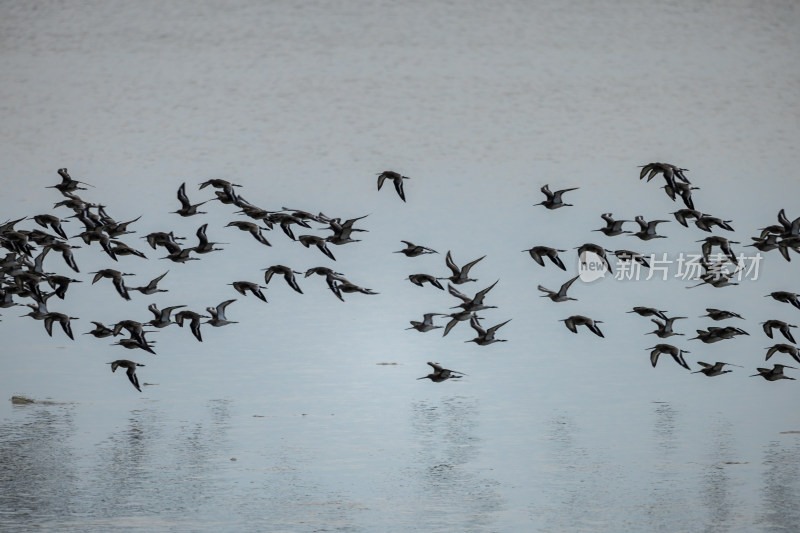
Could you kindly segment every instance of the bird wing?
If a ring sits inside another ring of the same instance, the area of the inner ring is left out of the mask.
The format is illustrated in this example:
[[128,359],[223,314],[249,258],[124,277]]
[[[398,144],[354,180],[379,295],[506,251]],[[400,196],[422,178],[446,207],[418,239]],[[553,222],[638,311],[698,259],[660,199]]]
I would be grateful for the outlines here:
[[405,202],[406,200],[404,193],[403,184],[403,179],[402,177],[400,178],[394,179],[394,185],[397,192],[401,199]]
[[161,310],[160,314],[158,318],[163,321],[168,321],[171,313],[176,309],[183,308],[181,307],[186,307],[186,305],[177,305],[175,306],[167,307]]
[[473,303],[478,304],[482,304],[483,301],[486,294],[500,281],[498,280],[488,287],[478,292],[472,300]]
[[454,276],[460,276],[462,271],[454,262],[451,255],[451,251],[448,250],[446,257],[446,264],[448,268],[452,271]]
[[200,328],[201,323],[199,317],[194,317],[190,323],[190,328],[192,332],[198,341],[202,342],[202,338]]
[[328,257],[335,261],[336,259],[332,252],[330,250],[327,246],[325,240],[321,240],[316,243],[316,245],[320,251],[321,251]]
[[602,332],[599,328],[595,323],[586,323],[587,327],[594,333],[600,337],[604,338],[604,336]]
[[558,294],[562,296],[565,296],[569,288],[579,277],[580,276],[575,276],[575,277],[571,279],[562,285],[560,289]]
[[113,278],[113,284],[117,291],[124,299],[129,300],[131,299],[125,286],[121,276]]
[[654,368],[655,368],[657,364],[658,358],[661,352],[660,350],[656,348],[651,351],[650,358],[651,363]]
[[469,263],[468,263],[461,268],[461,276],[466,277],[472,267],[486,257],[485,255],[481,257]]
[[225,315],[225,310],[227,306],[236,301],[236,299],[231,299],[223,302],[216,307],[217,317],[223,320],[226,320]]
[[458,319],[454,318],[452,318],[445,327],[444,329],[443,336],[446,336],[454,326],[458,323]]
[[128,367],[126,373],[130,381],[137,390],[141,392],[141,389],[139,385],[138,379],[135,372],[135,365],[133,365]]
[[182,204],[183,208],[188,208],[192,206],[185,192],[185,187],[186,185],[184,181],[177,191],[177,198]]
[[541,256],[536,249],[537,248],[532,248],[528,250],[527,250],[532,259],[536,262],[541,266],[545,266],[543,260]]
[[284,275],[285,280],[289,284],[292,289],[301,294],[303,293],[297,282],[295,277],[293,273],[289,269]]
[[206,236],[207,223],[199,227],[196,233],[197,238],[198,237],[200,246],[206,246],[208,243],[207,234]]
[[479,323],[477,316],[473,314],[470,320],[470,325],[479,335],[480,336],[485,336],[487,335],[487,331],[482,328]]
[[53,316],[46,316],[44,320],[44,325],[48,335],[52,337],[52,328],[55,317]]
[[151,288],[155,289],[159,281],[160,282],[169,272],[169,270],[165,272],[165,273],[150,281],[147,288]]
[[448,292],[452,295],[463,300],[466,304],[466,302],[470,302],[473,300],[456,289],[450,284],[448,284]]
[[678,364],[687,369],[690,369],[689,365],[686,362],[682,354],[683,352],[681,351],[676,352],[678,353],[673,353],[672,356],[673,358]]

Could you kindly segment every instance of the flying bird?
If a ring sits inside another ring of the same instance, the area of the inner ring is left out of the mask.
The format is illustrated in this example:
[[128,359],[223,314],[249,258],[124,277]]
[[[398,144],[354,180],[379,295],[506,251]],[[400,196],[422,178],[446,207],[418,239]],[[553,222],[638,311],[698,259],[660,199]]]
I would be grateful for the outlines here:
[[485,255],[468,263],[460,268],[457,266],[452,258],[451,252],[448,250],[446,257],[446,266],[452,271],[452,275],[448,277],[439,279],[447,279],[454,284],[462,284],[468,282],[476,281],[476,279],[469,278],[469,273],[472,267],[486,257]]
[[172,321],[170,317],[171,313],[175,310],[187,306],[185,305],[180,305],[168,307],[159,310],[154,302],[148,308],[154,315],[154,319],[147,323],[149,325],[158,328],[162,328],[177,323]]
[[651,319],[651,321],[657,325],[657,329],[647,334],[654,334],[661,338],[666,338],[670,336],[677,335],[685,335],[681,333],[677,333],[673,331],[673,324],[675,320],[689,318],[687,317],[671,317],[662,322],[656,319]]
[[492,290],[499,281],[498,279],[491,285],[475,294],[475,296],[471,298],[460,292],[451,285],[448,284],[448,292],[452,295],[462,300],[462,303],[457,305],[456,307],[461,307],[464,311],[471,312],[497,307],[495,306],[486,306],[483,302],[487,293]]
[[275,265],[261,270],[265,270],[265,285],[268,285],[273,275],[276,274],[282,275],[289,286],[298,293],[303,294],[303,293],[296,280],[294,274],[300,274],[301,272],[294,271],[290,268],[283,265]]
[[790,328],[796,328],[796,325],[792,325],[780,320],[772,319],[761,323],[765,333],[769,338],[773,338],[773,329],[778,329],[786,339],[795,344],[797,344],[791,333]]
[[735,231],[730,225],[731,220],[722,220],[721,218],[712,216],[707,214],[703,214],[695,219],[695,226],[704,231],[711,232],[713,227],[716,226],[729,231]]
[[732,318],[736,318],[743,319],[742,316],[734,312],[712,308],[706,308],[707,313],[706,315],[702,315],[699,317],[708,317],[713,320],[718,321]]
[[200,329],[200,318],[211,318],[189,310],[184,310],[175,314],[174,318],[179,327],[183,327],[184,321],[189,321],[190,330],[195,337],[199,342],[202,342],[202,337]]
[[311,235],[300,235],[297,240],[307,248],[313,245],[317,247],[321,252],[331,259],[335,261],[336,259],[332,253],[328,248],[326,244],[326,239],[322,237]]
[[419,274],[414,274],[410,275],[407,279],[416,285],[422,287],[424,283],[428,283],[433,286],[444,291],[444,287],[440,284],[438,280],[435,276],[428,274],[421,273]]
[[653,347],[646,349],[651,350],[650,360],[653,367],[655,368],[660,354],[665,353],[671,355],[674,360],[681,366],[687,369],[690,369],[683,356],[684,353],[690,353],[689,351],[680,349],[672,345],[666,344],[658,344]]
[[543,258],[545,257],[549,258],[551,262],[566,272],[566,267],[558,255],[559,252],[565,252],[566,250],[555,249],[555,248],[544,246],[535,246],[531,248],[523,251],[524,252],[528,252],[532,259],[541,266],[545,266]]
[[626,313],[635,313],[640,315],[644,317],[655,316],[663,320],[667,321],[666,311],[662,311],[652,307],[636,306],[631,310]]
[[650,266],[643,254],[629,250],[620,249],[614,251],[614,255],[621,261],[632,261],[641,265],[647,268],[650,268]]
[[564,189],[551,192],[547,183],[540,190],[546,196],[546,200],[534,205],[535,206],[542,205],[551,210],[557,209],[566,206],[572,206],[573,204],[564,203],[562,199],[562,195],[567,192],[579,189],[578,187]]
[[135,274],[127,273],[121,273],[120,271],[112,269],[102,269],[98,271],[90,273],[95,275],[92,281],[92,285],[103,278],[111,279],[114,286],[117,291],[126,301],[131,299],[128,293],[128,291],[124,283],[123,276],[130,276]]
[[137,290],[143,294],[150,295],[159,292],[168,292],[168,289],[162,289],[158,288],[158,283],[170,272],[166,270],[166,272],[150,281],[146,286],[136,287],[131,287],[127,290]]
[[206,309],[212,317],[205,323],[215,327],[219,327],[239,322],[227,320],[225,313],[226,307],[237,300],[231,299],[222,302],[214,308],[215,307],[207,307]]
[[681,209],[672,213],[678,222],[683,226],[688,228],[688,219],[692,218],[696,220],[704,216],[701,212],[694,209],[684,208],[686,209]]
[[613,270],[607,257],[605,248],[599,245],[592,243],[585,243],[579,247],[575,247],[578,251],[579,260],[582,265],[586,265],[588,257],[585,255],[589,253],[598,256],[610,273],[613,274]]
[[394,253],[401,253],[409,257],[416,257],[420,255],[438,253],[438,252],[430,248],[412,243],[412,242],[401,240],[402,243],[406,244],[406,248],[402,250],[393,252]]
[[787,365],[775,364],[772,369],[761,368],[757,368],[758,374],[752,375],[749,377],[754,377],[759,376],[763,377],[769,381],[776,381],[782,379],[788,379],[793,380],[797,379],[784,375],[784,368],[791,368],[795,369],[797,367],[792,367]]
[[429,379],[434,382],[441,382],[450,379],[455,379],[460,378],[466,374],[456,371],[444,368],[440,364],[433,362],[426,363],[433,368],[433,372],[425,376],[416,379],[418,380],[425,379]]
[[650,240],[656,238],[666,238],[665,236],[656,234],[656,226],[660,223],[669,222],[666,220],[659,220],[645,221],[641,215],[637,215],[634,220],[640,225],[640,231],[633,234],[643,240]]
[[703,367],[701,370],[695,371],[691,373],[702,373],[709,377],[712,377],[732,372],[731,370],[722,370],[725,365],[741,367],[730,363],[722,362],[717,362],[713,365],[698,360],[697,364]]
[[55,188],[64,194],[77,190],[89,190],[84,187],[80,187],[79,185],[90,185],[84,182],[72,179],[68,172],[67,168],[61,168],[56,171],[63,180],[59,183],[52,186],[48,186],[45,188]]
[[90,322],[95,325],[94,329],[88,332],[83,333],[86,334],[90,334],[97,338],[105,338],[113,335],[113,330],[102,323],[95,321]]
[[220,248],[215,248],[215,244],[225,244],[227,243],[210,242],[207,237],[206,233],[208,224],[206,223],[199,227],[196,233],[199,243],[199,244],[191,249],[196,253],[201,254],[209,253],[213,251],[220,251],[224,249]]
[[495,336],[497,330],[512,320],[510,319],[489,328],[485,329],[480,325],[478,317],[474,314],[473,314],[470,320],[470,326],[477,332],[477,336],[473,339],[464,342],[474,342],[480,346],[484,346],[498,342],[506,342],[506,339],[497,339]]
[[606,226],[592,231],[599,231],[610,237],[619,235],[632,232],[625,230],[622,229],[622,225],[627,222],[633,222],[629,220],[614,220],[611,213],[604,213],[600,216],[606,222]]
[[186,185],[184,181],[177,191],[177,199],[181,202],[182,208],[172,213],[178,214],[184,217],[186,217],[198,214],[204,214],[207,212],[197,211],[198,207],[208,202],[208,200],[195,204],[191,204],[186,194],[185,189]]
[[654,162],[641,166],[640,179],[643,179],[646,175],[648,183],[656,174],[663,174],[664,177],[668,184],[675,185],[675,177],[688,185],[689,181],[683,173],[689,169],[684,169],[668,163]]
[[143,367],[146,365],[127,360],[117,360],[106,364],[110,364],[112,372],[115,372],[118,367],[125,368],[129,380],[138,391],[141,392],[141,390],[138,379],[136,375],[136,367]]
[[564,321],[567,328],[574,333],[578,333],[577,326],[583,325],[585,326],[596,335],[600,337],[605,337],[597,325],[603,321],[598,321],[582,315],[573,315],[560,321]]
[[423,321],[410,321],[411,327],[405,329],[414,329],[420,332],[426,332],[435,329],[442,328],[442,326],[437,326],[433,324],[432,317],[437,316],[446,316],[440,313],[425,313],[423,316]]
[[557,292],[548,289],[540,285],[536,288],[541,291],[547,293],[541,296],[550,298],[554,302],[562,302],[570,300],[578,300],[567,296],[567,292],[570,287],[580,276],[576,276],[564,283]]
[[737,265],[739,264],[737,259],[730,246],[732,244],[740,244],[736,241],[731,241],[721,236],[710,236],[696,242],[703,242],[701,247],[704,260],[708,262],[713,247],[718,246],[723,254],[733,263]]
[[356,292],[369,295],[374,295],[379,294],[371,289],[362,287],[355,284],[346,280],[336,283],[336,288],[339,293],[356,293]]
[[789,354],[794,360],[800,363],[800,350],[798,347],[786,344],[780,343],[768,348],[766,355],[765,360],[769,360],[771,356],[777,352]]
[[236,291],[245,296],[246,296],[248,291],[263,301],[267,303],[267,300],[261,289],[265,289],[268,287],[262,286],[254,282],[244,281],[237,281],[230,284]]
[[394,171],[385,171],[379,174],[378,173],[377,186],[378,190],[380,190],[385,180],[388,179],[392,180],[397,193],[404,202],[406,202],[403,186],[403,180],[410,178]]
[[767,297],[771,297],[776,301],[784,303],[788,303],[797,308],[800,309],[800,301],[798,298],[799,294],[787,291],[776,291],[764,296]]
[[227,224],[226,227],[236,227],[242,231],[247,231],[259,242],[267,246],[272,246],[269,242],[261,233],[261,229],[270,229],[268,228],[259,226],[255,223],[246,221],[232,221]]
[[74,340],[74,338],[70,323],[70,320],[78,318],[76,317],[71,317],[62,313],[50,312],[45,315],[44,321],[44,325],[49,336],[52,336],[52,327],[54,322],[58,321],[66,335],[71,339]]

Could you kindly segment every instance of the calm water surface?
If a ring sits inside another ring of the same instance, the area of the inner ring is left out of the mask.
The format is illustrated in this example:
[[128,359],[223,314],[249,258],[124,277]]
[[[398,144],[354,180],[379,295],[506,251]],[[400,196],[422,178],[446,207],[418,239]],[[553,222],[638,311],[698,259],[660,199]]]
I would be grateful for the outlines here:
[[[438,397],[383,404],[392,414],[393,430],[387,430],[378,410],[347,413],[275,414],[224,398],[176,409],[176,405],[144,398],[136,409],[118,413],[114,424],[94,422],[108,407],[96,405],[17,405],[2,425],[0,478],[3,482],[2,523],[4,530],[39,528],[76,531],[115,528],[129,529],[316,531],[426,530],[505,531],[526,529],[584,531],[638,530],[644,523],[653,531],[791,531],[800,517],[796,506],[800,444],[797,433],[773,433],[754,449],[736,435],[741,430],[724,414],[711,420],[687,406],[651,402],[635,410],[636,428],[612,432],[619,438],[609,443],[587,414],[563,408],[507,418],[502,425],[525,420],[496,437],[487,429],[498,421],[488,420],[485,406],[474,396],[448,393]],[[698,417],[710,424],[696,429]]]
[[[1,221],[53,211],[57,167],[95,185],[85,194],[122,221],[142,216],[127,244],[148,232],[168,230],[192,238],[199,224],[208,222],[210,239],[226,242],[224,251],[185,265],[168,264],[147,248],[148,261],[124,257],[114,266],[92,246],[76,251],[82,282],[52,308],[74,315],[75,342],[10,308],[0,312],[0,530],[5,531],[546,531],[796,531],[800,520],[800,422],[797,382],[751,378],[769,343],[758,323],[773,317],[795,322],[797,310],[762,297],[773,290],[797,290],[796,264],[769,254],[757,279],[729,289],[687,289],[681,280],[575,284],[576,301],[557,305],[541,298],[535,286],[558,287],[569,273],[535,265],[522,250],[539,243],[561,247],[572,272],[574,248],[587,241],[673,255],[696,250],[705,233],[670,222],[659,227],[669,238],[646,244],[625,236],[602,239],[600,213],[670,219],[676,207],[653,182],[638,181],[638,166],[658,159],[688,166],[701,210],[733,220],[735,240],[744,245],[782,209],[797,217],[798,180],[800,11],[794,2],[504,2],[491,8],[479,2],[210,2],[42,2],[0,3]],[[263,277],[261,269],[280,262],[301,271],[329,260],[273,231],[269,249],[223,226],[236,215],[216,202],[197,220],[174,216],[176,188],[184,181],[193,202],[208,198],[195,184],[214,176],[242,183],[242,195],[269,210],[285,206],[347,218],[366,215],[361,243],[336,248],[336,269],[380,295],[336,301],[318,278],[301,279],[302,296],[273,280],[266,303],[234,294],[228,282]],[[499,332],[510,342],[475,347],[464,324],[445,337],[404,330],[409,321],[454,304],[446,294],[405,281],[414,272],[445,273],[442,256],[449,248],[460,264],[487,255],[473,271],[480,281],[460,288],[471,294],[499,279],[484,324],[513,320]],[[234,297],[228,316],[240,324],[204,330],[203,344],[174,326],[155,334],[157,356],[132,354],[86,335],[90,320],[148,319],[148,303],[204,308]],[[649,320],[626,313],[633,305],[653,305],[682,317],[678,344],[691,350],[689,361],[726,361],[743,366],[720,378],[691,375],[666,357],[653,370],[645,349],[655,344]],[[139,285],[169,269],[166,293],[124,301],[103,281],[92,286],[89,272],[111,267],[135,274]],[[748,336],[707,346],[686,339],[709,324],[699,317],[707,306],[741,311]],[[542,185],[572,187],[575,207],[551,212],[535,207]],[[570,333],[557,321],[577,312],[602,319],[605,338]],[[377,193],[374,174],[388,167],[410,175],[404,205],[389,186]],[[142,394],[104,363],[124,356],[141,361]],[[467,373],[464,379],[437,384],[415,379],[428,373],[427,360]],[[433,247],[442,253],[410,260],[398,254],[401,238]],[[58,256],[45,265],[66,274]],[[37,401],[12,405],[13,394]]]

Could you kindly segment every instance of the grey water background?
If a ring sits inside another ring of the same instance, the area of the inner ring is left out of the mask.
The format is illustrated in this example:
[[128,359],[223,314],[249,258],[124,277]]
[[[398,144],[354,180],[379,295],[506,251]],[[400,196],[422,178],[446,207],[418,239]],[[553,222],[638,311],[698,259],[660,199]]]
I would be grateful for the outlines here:
[[[204,308],[235,297],[227,315],[239,324],[204,330],[203,344],[174,326],[152,335],[158,355],[130,352],[88,335],[69,341],[56,326],[52,337],[15,307],[0,312],[0,526],[1,530],[480,531],[794,531],[800,521],[800,421],[797,382],[747,377],[759,366],[793,362],[782,353],[763,363],[768,340],[758,323],[773,317],[797,323],[799,310],[763,297],[773,290],[798,290],[795,264],[770,251],[759,266],[758,277],[728,288],[697,287],[682,279],[578,282],[570,291],[579,301],[556,304],[539,297],[538,284],[555,289],[578,270],[574,247],[586,242],[650,253],[697,253],[704,231],[678,226],[660,180],[638,181],[638,165],[664,160],[690,169],[698,209],[733,221],[737,252],[783,208],[794,219],[798,194],[798,5],[794,2],[598,2],[158,2],[0,2],[1,221],[48,212],[68,216],[54,188],[60,166],[94,186],[81,196],[104,205],[117,221],[141,217],[123,241],[146,252],[149,260],[126,257],[114,264],[95,245],[75,251],[82,281],[49,308],[71,314],[76,334],[90,330],[90,321],[148,320],[148,303]],[[242,184],[241,195],[265,209],[298,208],[344,218],[364,215],[362,242],[334,248],[336,263],[272,230],[269,249],[224,224],[241,216],[213,201],[206,215],[181,219],[174,193],[183,181],[193,202],[212,197],[196,185],[213,176]],[[461,323],[447,336],[403,330],[425,312],[445,312],[456,300],[434,288],[413,286],[403,278],[418,271],[446,276],[443,254],[449,249],[459,264],[487,255],[472,272],[480,281],[458,287],[469,295],[500,279],[487,298],[484,326],[512,319],[497,335],[509,341],[482,348],[466,342],[474,332]],[[304,269],[327,264],[380,295],[334,298],[319,278],[302,279],[303,296],[274,279],[266,292],[269,303],[238,295],[227,283],[240,279],[258,280],[273,263]],[[649,320],[625,312],[635,305],[654,306],[679,316],[677,345],[690,350],[689,363],[725,361],[744,366],[716,379],[689,373],[664,356],[653,370],[646,349],[656,343]],[[169,229],[190,239],[204,222],[225,250],[182,265],[163,261],[138,236]],[[686,339],[713,323],[699,317],[709,306],[743,313],[748,336],[709,345]],[[669,238],[649,241],[591,233],[607,210],[622,218],[670,219],[658,229]],[[166,293],[123,301],[104,280],[92,286],[90,273],[101,267],[131,272],[128,285],[143,284],[167,270]],[[541,243],[562,248],[569,271],[537,266],[522,250]],[[537,206],[543,185],[580,188],[564,197],[575,206],[551,212]],[[575,336],[557,321],[577,312],[603,321],[604,340],[582,330]],[[405,205],[389,186],[376,192],[375,174],[388,168],[408,174]],[[142,394],[104,363],[119,358],[141,361]],[[428,373],[427,360],[467,373],[463,380],[437,384],[414,379]],[[432,247],[441,253],[410,259],[398,254],[401,238]],[[70,273],[59,257],[47,257],[47,269]],[[38,404],[12,405],[12,394],[39,400]]]

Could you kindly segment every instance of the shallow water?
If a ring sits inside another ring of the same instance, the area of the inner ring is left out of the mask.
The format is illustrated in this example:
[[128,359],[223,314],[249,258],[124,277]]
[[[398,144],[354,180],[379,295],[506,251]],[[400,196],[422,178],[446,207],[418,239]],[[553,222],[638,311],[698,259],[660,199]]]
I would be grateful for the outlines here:
[[[570,273],[576,268],[572,248],[589,241],[673,256],[697,251],[703,232],[678,226],[658,181],[638,181],[638,165],[662,159],[688,166],[701,209],[732,221],[742,246],[782,208],[795,218],[798,118],[798,8],[791,2],[674,2],[631,5],[609,2],[506,2],[487,10],[482,4],[356,2],[336,7],[325,2],[74,4],[41,1],[0,5],[1,221],[56,210],[55,169],[62,167],[95,186],[84,194],[122,221],[142,215],[127,243],[137,247],[139,235],[170,229],[191,239],[202,222],[226,250],[181,266],[157,259],[162,251],[113,263],[91,246],[76,251],[81,282],[51,308],[74,315],[75,342],[10,308],[0,310],[0,530],[399,531],[792,531],[799,522],[800,417],[790,408],[798,399],[797,382],[751,378],[769,343],[758,323],[773,317],[795,322],[796,309],[762,297],[773,290],[793,290],[796,264],[768,253],[757,278],[726,289],[686,289],[682,279],[576,283],[577,302],[558,304],[539,298],[538,283],[554,289],[574,274],[536,265],[522,250],[538,243],[562,247]],[[302,278],[302,297],[277,280],[269,283],[268,304],[232,293],[230,281],[263,279],[261,269],[280,262],[301,271],[330,261],[273,230],[269,249],[224,225],[236,215],[213,202],[202,217],[178,218],[175,191],[183,181],[193,202],[209,198],[195,184],[210,177],[228,177],[250,201],[271,210],[286,206],[348,218],[367,215],[360,243],[335,248],[337,270],[381,294],[336,300],[320,279]],[[446,249],[462,264],[486,254],[472,272],[480,281],[459,287],[469,295],[500,279],[486,301],[499,308],[482,312],[486,325],[512,319],[498,334],[509,342],[475,347],[465,323],[446,336],[404,330],[410,321],[454,304],[452,297],[403,279],[414,272],[443,273]],[[226,328],[203,327],[203,344],[175,326],[153,334],[158,355],[131,353],[86,335],[90,320],[146,319],[149,302],[200,309],[235,296]],[[653,305],[689,319],[677,322],[693,370],[697,361],[726,361],[745,367],[716,378],[690,374],[663,356],[655,370],[648,361],[650,321],[625,312],[635,305]],[[707,306],[741,311],[749,335],[710,345],[689,340]],[[625,218],[670,218],[656,243],[592,233],[606,210]],[[92,285],[90,271],[111,267],[136,274],[130,284],[143,284],[167,270],[166,293],[123,301],[104,280]],[[551,212],[536,207],[542,184],[581,187],[567,196],[576,206]],[[604,339],[571,333],[557,321],[575,312],[603,319]],[[375,191],[375,174],[389,167],[409,175],[404,205],[389,186]],[[104,363],[119,358],[138,360],[142,394]],[[422,379],[431,360],[468,374],[439,385]],[[403,239],[434,247],[441,254],[409,259],[397,254]],[[62,259],[47,257],[46,266],[66,275]],[[11,403],[16,394],[36,402]]]
[[393,430],[367,412],[353,417],[346,413],[281,415],[256,415],[234,400],[209,400],[191,415],[161,401],[143,401],[138,408],[121,414],[114,425],[91,423],[98,406],[18,406],[2,426],[2,522],[4,529],[41,527],[69,531],[110,528],[301,531],[337,530],[352,531],[424,529],[434,531],[582,530],[601,531],[637,530],[644,524],[653,531],[704,531],[791,530],[797,522],[798,434],[771,434],[753,448],[736,435],[738,426],[725,415],[698,431],[691,419],[700,418],[691,408],[654,402],[641,409],[638,429],[626,431],[635,439],[607,439],[581,411],[554,410],[541,417],[523,417],[522,428],[508,428],[498,439],[487,431],[482,401],[466,395],[445,395],[435,399],[412,400],[393,416]]

